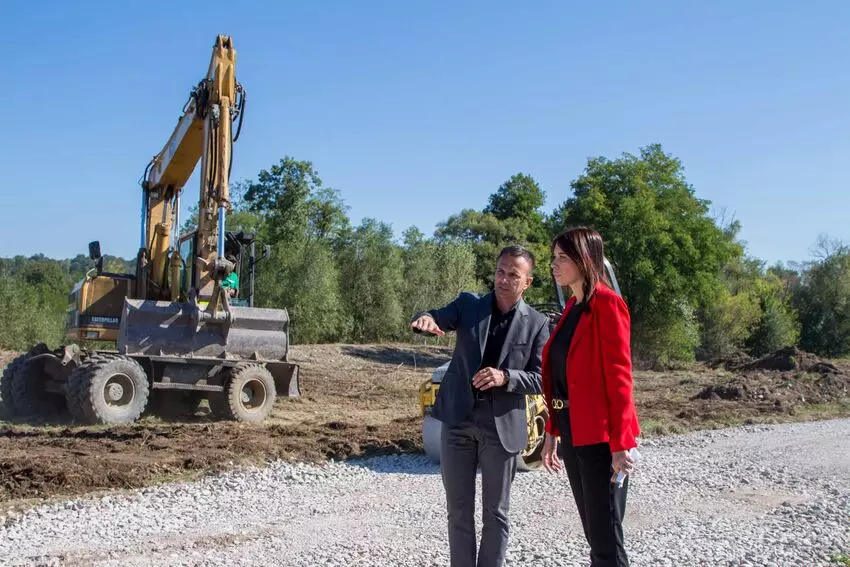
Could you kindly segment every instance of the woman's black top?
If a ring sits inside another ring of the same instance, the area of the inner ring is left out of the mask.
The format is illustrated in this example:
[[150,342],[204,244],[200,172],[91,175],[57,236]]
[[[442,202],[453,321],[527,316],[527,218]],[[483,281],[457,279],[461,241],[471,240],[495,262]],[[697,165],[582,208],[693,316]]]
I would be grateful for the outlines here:
[[566,361],[572,339],[576,328],[585,307],[585,303],[576,303],[570,310],[563,324],[551,342],[549,349],[550,372],[553,386],[553,397],[568,400],[568,394],[566,380]]

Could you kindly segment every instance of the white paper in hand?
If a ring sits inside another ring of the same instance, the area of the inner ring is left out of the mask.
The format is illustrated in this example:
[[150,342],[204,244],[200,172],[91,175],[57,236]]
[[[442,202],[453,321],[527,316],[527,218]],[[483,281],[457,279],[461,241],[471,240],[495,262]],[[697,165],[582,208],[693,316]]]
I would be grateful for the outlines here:
[[[612,480],[618,487],[622,487],[626,476],[625,472],[619,471]],[[629,452],[629,456],[637,463],[641,459],[641,455],[637,450],[637,448],[632,448]]]

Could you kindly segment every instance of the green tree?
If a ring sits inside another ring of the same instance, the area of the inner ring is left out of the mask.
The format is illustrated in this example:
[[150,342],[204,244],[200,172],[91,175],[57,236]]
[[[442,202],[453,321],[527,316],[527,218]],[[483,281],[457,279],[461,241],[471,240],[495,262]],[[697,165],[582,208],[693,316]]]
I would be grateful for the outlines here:
[[240,184],[235,192],[235,203],[241,211],[260,219],[257,230],[262,240],[272,246],[272,257],[258,267],[257,302],[265,306],[286,307],[290,313],[294,340],[298,342],[321,342],[337,340],[348,335],[351,329],[351,316],[342,300],[339,267],[335,253],[349,226],[346,207],[336,190],[326,187],[310,162],[297,160],[287,156],[276,165],[259,173],[257,180]]
[[651,367],[669,368],[694,361],[696,350],[701,341],[700,326],[695,308],[688,302],[682,299],[676,299],[662,314],[650,314],[637,328],[633,327],[633,351],[640,362]]
[[750,292],[731,293],[723,288],[712,301],[703,307],[700,317],[702,324],[699,349],[697,353],[700,359],[716,359],[728,357],[741,350],[763,316],[757,296]]
[[265,238],[269,243],[293,243],[302,239],[306,233],[309,221],[309,201],[311,196],[322,187],[322,182],[310,161],[302,161],[286,156],[270,168],[259,172],[257,180],[249,184],[244,194],[247,210],[260,215],[264,218]]
[[623,294],[631,309],[636,356],[649,362],[692,358],[694,354],[686,349],[671,349],[667,342],[672,330],[688,324],[690,314],[714,300],[721,291],[719,276],[722,267],[743,254],[741,246],[719,227],[709,215],[709,201],[696,198],[694,188],[687,183],[680,161],[664,152],[659,144],[641,148],[639,157],[627,153],[614,161],[601,157],[589,159],[583,174],[571,184],[574,194],[549,217],[551,228],[581,225],[592,226],[601,233],[606,242],[606,253],[615,268]]
[[518,244],[527,247],[533,254],[537,263],[534,274],[538,281],[547,284],[529,290],[526,294],[526,299],[531,302],[544,302],[552,300],[551,274],[548,266],[550,238],[542,210],[545,200],[545,193],[531,176],[519,172],[505,182],[489,197],[487,206],[481,211],[466,209],[438,224],[434,235],[439,242],[463,243],[470,246],[476,259],[475,277],[488,289],[492,289],[496,262],[499,252],[504,246]]
[[843,356],[850,352],[850,249],[842,246],[819,261],[810,265],[803,275],[802,280],[794,299],[794,303],[799,313],[801,327],[800,346],[804,349],[822,356],[832,357]]
[[[470,247],[476,259],[475,277],[487,289],[493,289],[495,271],[498,254],[504,246],[518,244],[527,247],[535,257],[536,263],[534,274],[539,280],[547,283],[551,281],[548,265],[549,247],[538,238],[529,237],[538,232],[538,228],[529,224],[526,220],[514,217],[502,220],[489,213],[485,213],[472,210],[465,210],[438,224],[435,235],[439,242],[464,244]],[[533,302],[549,300],[551,294],[549,286],[529,289],[526,296],[527,300]]]
[[[756,288],[762,276],[760,260],[738,256],[732,258],[724,267],[718,278],[719,283],[717,292],[713,298],[699,307],[698,311],[701,330],[699,347],[696,355],[702,359],[714,360],[728,357],[743,350],[745,344],[762,315]],[[735,238],[739,227],[738,222],[724,228],[724,232],[731,238]]]
[[46,293],[51,295],[55,294],[62,297],[66,297],[71,288],[72,282],[69,275],[63,268],[59,262],[41,256],[39,257],[34,257],[21,268],[17,275],[26,285],[41,289]]
[[438,242],[432,239],[426,239],[422,232],[415,227],[410,227],[403,235],[403,251],[404,277],[401,300],[403,316],[409,318],[415,313],[447,304],[462,291],[478,292],[482,291],[475,277],[475,256],[470,245],[460,242]]
[[535,228],[544,228],[544,215],[541,210],[545,202],[545,193],[533,177],[522,173],[517,173],[499,187],[497,191],[490,196],[488,204],[483,213],[492,215],[501,220],[505,220],[515,218],[527,221]]
[[86,255],[82,254],[79,254],[68,261],[68,270],[71,277],[75,282],[83,277],[84,277],[88,270],[92,268],[94,264],[92,260]]
[[400,248],[394,244],[392,229],[388,224],[366,217],[360,225],[345,236],[338,255],[338,261],[341,269],[342,297],[351,319],[352,339],[356,341],[378,342],[397,339],[406,331],[404,324],[406,320],[401,301],[403,287],[404,267]]
[[[715,300],[702,307],[700,317],[702,332],[699,356],[708,359],[715,359],[727,357],[742,350],[757,357],[785,346],[795,344],[799,336],[799,324],[791,302],[793,295],[790,285],[796,275],[778,265],[765,270],[765,263],[757,258],[738,256],[731,259],[720,276],[722,287]],[[722,228],[729,238],[736,240],[740,227],[739,222],[721,223]]]
[[761,315],[745,345],[747,352],[755,356],[761,356],[777,350],[783,347],[797,344],[799,339],[800,331],[798,316],[792,305],[792,298],[785,292],[782,281],[775,274],[768,274],[759,284],[757,292],[761,309]]
[[27,258],[21,255],[17,255],[12,258],[6,258],[0,259],[0,276],[15,276],[27,262]]
[[[1,276],[0,281],[0,346],[8,349],[23,350],[38,342],[45,342],[52,348],[61,343],[63,335],[65,301],[69,290],[59,291],[59,283],[41,281],[38,285],[33,285],[26,277],[16,276]],[[53,278],[59,275],[51,271],[31,271],[27,274],[30,278],[38,272],[39,276],[51,273]]]
[[335,245],[339,243],[341,238],[346,234],[350,227],[350,221],[347,215],[348,209],[337,190],[330,188],[322,188],[314,191],[307,200],[307,238],[315,240],[323,240]]
[[296,251],[280,243],[273,247],[272,258],[258,264],[257,289],[257,306],[287,308],[291,321],[291,342],[301,344],[340,341],[350,332],[350,321],[342,303],[339,276],[333,251],[327,242],[314,240],[301,243]]
[[423,233],[417,227],[412,227],[403,232],[403,245],[402,256],[404,271],[401,300],[403,314],[410,316],[417,312],[431,308],[441,301],[439,297],[441,293],[439,279],[440,271],[436,252],[438,245],[431,240],[426,239]]

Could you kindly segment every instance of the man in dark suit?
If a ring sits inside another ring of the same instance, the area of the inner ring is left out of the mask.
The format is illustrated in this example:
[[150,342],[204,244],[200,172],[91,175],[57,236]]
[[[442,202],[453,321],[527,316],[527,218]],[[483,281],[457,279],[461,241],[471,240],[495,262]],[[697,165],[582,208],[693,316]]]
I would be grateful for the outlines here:
[[[417,314],[410,325],[415,331],[442,335],[447,331],[456,331],[456,345],[451,362],[442,380],[431,415],[443,423],[440,463],[447,504],[451,567],[476,567],[493,567],[503,565],[508,541],[509,525],[508,518],[510,489],[516,473],[518,453],[527,446],[526,394],[541,394],[541,352],[549,336],[548,318],[526,304],[521,297],[532,283],[533,255],[523,247],[510,246],[503,249],[498,258],[493,292],[480,297],[470,293],[462,293],[445,307]],[[476,469],[481,467],[483,522],[480,549],[476,549],[474,509]]]

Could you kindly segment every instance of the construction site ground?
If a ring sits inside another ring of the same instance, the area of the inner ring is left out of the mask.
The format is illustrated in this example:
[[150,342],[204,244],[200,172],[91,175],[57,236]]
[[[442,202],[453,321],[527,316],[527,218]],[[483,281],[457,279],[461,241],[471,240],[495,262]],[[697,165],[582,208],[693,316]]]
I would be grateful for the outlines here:
[[[422,451],[421,416],[417,394],[420,383],[451,356],[450,348],[416,345],[335,345],[292,346],[292,359],[301,365],[302,398],[278,398],[271,419],[257,425],[213,421],[204,404],[194,417],[178,422],[165,422],[152,415],[127,426],[76,426],[66,417],[43,423],[0,421],[0,514],[52,499],[191,478],[241,465],[258,465],[273,459],[312,461]],[[747,423],[774,423],[850,416],[850,361],[824,361],[792,348],[755,361],[741,359],[694,365],[678,371],[635,371],[635,394],[644,437]],[[13,358],[13,352],[0,353],[0,367]]]

